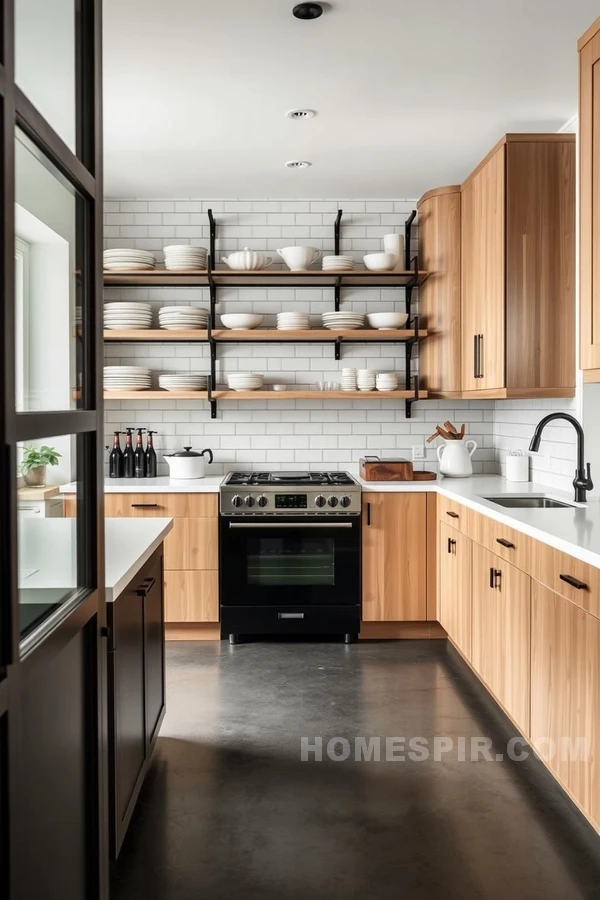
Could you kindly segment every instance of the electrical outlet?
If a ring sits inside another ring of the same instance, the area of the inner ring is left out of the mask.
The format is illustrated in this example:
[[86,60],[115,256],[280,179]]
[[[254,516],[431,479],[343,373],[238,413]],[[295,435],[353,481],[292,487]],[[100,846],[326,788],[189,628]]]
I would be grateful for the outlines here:
[[423,444],[418,445],[413,445],[412,450],[412,455],[413,461],[420,460],[425,460],[425,449]]

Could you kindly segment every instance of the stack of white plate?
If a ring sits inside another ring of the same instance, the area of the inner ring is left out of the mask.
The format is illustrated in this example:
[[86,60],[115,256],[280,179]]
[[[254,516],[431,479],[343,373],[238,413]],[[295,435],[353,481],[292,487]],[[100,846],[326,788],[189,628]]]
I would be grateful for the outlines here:
[[351,330],[358,329],[363,327],[365,318],[364,314],[347,311],[342,311],[338,312],[329,312],[322,315],[323,326],[328,329],[333,330]]
[[159,309],[159,322],[160,328],[168,330],[177,330],[206,329],[208,320],[209,311],[206,309],[187,306],[166,306]]
[[343,255],[332,255],[328,256],[324,256],[322,262],[322,267],[324,271],[328,271],[332,270],[344,272],[345,271],[352,271],[354,268],[354,261],[351,256]]
[[191,372],[177,372],[169,374],[161,374],[158,378],[159,387],[167,391],[195,391],[206,390],[207,386],[207,376],[199,373]]
[[151,270],[155,268],[156,262],[154,255],[146,251],[133,249],[111,249],[104,251],[103,258],[104,269],[110,271],[139,270]]
[[230,389],[236,391],[248,391],[257,390],[263,386],[264,375],[254,373],[247,373],[240,372],[227,375],[227,382]]
[[174,271],[189,269],[207,269],[207,252],[206,248],[187,245],[171,245],[163,248],[166,269]]
[[305,330],[310,328],[310,317],[308,313],[291,311],[289,312],[282,312],[277,314],[277,330]]
[[116,302],[104,304],[104,328],[108,330],[128,330],[149,329],[152,325],[152,309],[150,304],[139,302]]
[[397,390],[398,386],[398,375],[394,372],[381,372],[376,374],[376,387],[378,391],[390,391]]
[[145,367],[133,366],[104,366],[104,389],[107,391],[139,391],[146,390],[151,388],[151,370]]
[[357,373],[357,382],[358,390],[363,391],[371,391],[375,390],[376,384],[376,374],[374,370],[363,369],[359,369]]
[[341,375],[341,383],[343,391],[357,391],[357,370],[354,368],[343,368]]

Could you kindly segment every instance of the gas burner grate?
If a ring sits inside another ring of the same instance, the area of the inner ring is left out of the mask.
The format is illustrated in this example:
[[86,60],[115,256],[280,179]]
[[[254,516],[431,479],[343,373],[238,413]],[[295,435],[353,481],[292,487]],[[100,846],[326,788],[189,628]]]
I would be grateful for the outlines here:
[[244,486],[273,484],[278,485],[298,486],[307,485],[322,485],[343,486],[354,485],[354,480],[345,472],[314,472],[300,471],[296,472],[277,471],[273,472],[231,472],[227,478],[226,484],[234,486]]

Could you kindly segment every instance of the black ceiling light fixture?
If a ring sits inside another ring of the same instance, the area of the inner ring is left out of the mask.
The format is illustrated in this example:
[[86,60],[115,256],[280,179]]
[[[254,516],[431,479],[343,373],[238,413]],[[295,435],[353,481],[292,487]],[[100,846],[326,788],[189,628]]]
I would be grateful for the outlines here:
[[323,7],[320,3],[305,2],[296,5],[293,9],[293,15],[297,18],[303,20],[311,20],[319,18],[323,12]]

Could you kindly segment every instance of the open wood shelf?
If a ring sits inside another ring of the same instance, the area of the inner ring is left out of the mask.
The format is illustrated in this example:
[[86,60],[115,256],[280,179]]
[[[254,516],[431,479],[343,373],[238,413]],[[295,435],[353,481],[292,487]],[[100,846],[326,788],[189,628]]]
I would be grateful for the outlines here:
[[[219,342],[334,342],[339,339],[354,342],[384,342],[388,341],[401,342],[415,338],[415,330],[407,329],[380,330],[366,329],[346,330],[342,329],[334,330],[315,328],[313,329],[288,331],[273,329],[233,330],[225,329],[216,329],[212,331],[212,337]],[[209,339],[206,330],[171,331],[163,329],[145,329],[143,330],[104,330],[104,341],[119,342],[150,342],[155,341],[168,342],[172,341],[205,342]],[[427,337],[428,333],[426,329],[419,329],[418,338]]]
[[[160,269],[146,271],[128,270],[117,273],[104,271],[104,283],[108,286],[144,286],[148,287],[171,286],[208,287],[211,277],[215,284],[232,287],[273,287],[277,286],[300,287],[334,287],[336,283],[342,286],[377,287],[390,287],[405,286],[414,282],[415,271],[407,270],[379,273],[360,269],[350,272],[327,272],[320,270],[308,270],[304,272],[296,272],[277,270],[244,271],[214,270],[209,274],[207,270],[191,270],[184,272],[174,272]],[[423,283],[427,276],[427,272],[419,270],[415,287]]]
[[[275,391],[271,390],[245,391],[227,390],[213,390],[212,399],[216,401],[247,401],[326,400],[401,400],[414,399],[414,392],[406,390],[384,391],[334,391],[298,390]],[[208,393],[204,391],[182,391],[147,390],[143,391],[105,391],[104,400],[208,400]],[[427,391],[419,391],[419,399],[427,399]]]

